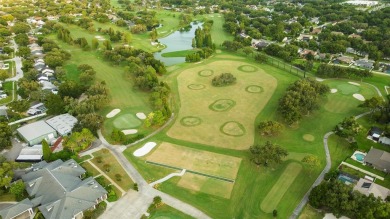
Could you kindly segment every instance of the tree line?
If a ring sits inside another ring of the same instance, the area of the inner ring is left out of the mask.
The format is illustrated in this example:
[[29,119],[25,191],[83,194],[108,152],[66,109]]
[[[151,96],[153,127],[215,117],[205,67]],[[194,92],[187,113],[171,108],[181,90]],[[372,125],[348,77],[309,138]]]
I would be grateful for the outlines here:
[[363,70],[351,68],[342,67],[333,65],[326,64],[322,64],[318,67],[317,71],[317,75],[320,77],[327,78],[365,78],[372,77],[373,73],[368,70]]

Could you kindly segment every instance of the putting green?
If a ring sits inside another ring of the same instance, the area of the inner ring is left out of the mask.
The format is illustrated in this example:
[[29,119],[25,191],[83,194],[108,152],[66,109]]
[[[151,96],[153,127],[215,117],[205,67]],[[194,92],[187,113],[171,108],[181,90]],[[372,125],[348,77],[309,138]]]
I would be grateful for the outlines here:
[[210,69],[206,69],[202,70],[198,72],[199,76],[205,77],[209,77],[213,75],[214,73],[214,71]]
[[191,84],[187,86],[189,89],[194,90],[201,90],[205,88],[206,86],[202,84]]
[[251,85],[247,87],[246,88],[245,90],[250,93],[260,93],[264,91],[264,90],[261,86],[255,85]]
[[263,211],[267,213],[271,213],[274,209],[277,209],[277,207],[284,195],[301,171],[302,170],[302,166],[298,163],[293,162],[288,165],[282,174],[267,195],[263,200],[260,206]]
[[209,108],[214,111],[219,112],[226,111],[232,108],[236,103],[235,101],[228,99],[219,99],[221,100],[217,100],[210,105]]
[[126,129],[139,127],[142,123],[135,115],[131,114],[125,114],[115,117],[115,118],[113,122],[114,127],[118,129]]
[[258,71],[258,68],[254,66],[250,65],[242,65],[238,67],[238,71],[239,70],[243,72],[254,72]]
[[304,140],[307,141],[311,142],[315,140],[315,137],[313,135],[309,134],[304,134],[303,137]]
[[343,94],[346,95],[354,94],[355,93],[359,93],[360,89],[361,88],[355,85],[349,84],[345,82],[345,83],[337,85],[337,90]]
[[[191,68],[184,69],[177,77],[177,86],[180,102],[180,108],[175,122],[167,132],[167,135],[172,138],[213,146],[241,150],[247,149],[254,143],[255,127],[254,122],[257,116],[262,110],[272,96],[277,86],[277,80],[272,76],[266,73],[258,67],[256,72],[251,74],[242,73],[237,69],[241,66],[245,65],[252,66],[244,61],[235,60],[223,61],[217,61],[195,65]],[[234,86],[219,87],[209,86],[210,82],[210,77],[203,77],[212,73],[217,74],[225,72],[229,72],[237,77],[237,81]],[[201,119],[201,123],[196,122],[194,127],[192,121],[186,121],[181,119],[189,116],[193,116]],[[188,86],[194,84],[202,84],[207,86],[204,89],[198,90],[191,90]]]
[[200,118],[192,116],[186,116],[188,117],[183,117],[180,121],[180,122],[183,126],[187,126],[188,127],[200,125],[202,121]]
[[229,121],[222,125],[220,131],[221,129],[221,132],[227,135],[232,136],[241,136],[245,134],[246,132],[245,127],[241,124],[237,122],[233,121]]

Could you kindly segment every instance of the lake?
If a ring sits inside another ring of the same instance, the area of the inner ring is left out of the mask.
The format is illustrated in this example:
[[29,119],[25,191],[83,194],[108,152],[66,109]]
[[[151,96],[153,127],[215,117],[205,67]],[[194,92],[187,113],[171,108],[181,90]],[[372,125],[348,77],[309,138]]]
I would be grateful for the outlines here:
[[187,50],[192,49],[192,39],[193,39],[195,35],[195,31],[197,28],[202,26],[202,23],[191,23],[192,27],[189,31],[182,31],[184,32],[177,31],[164,38],[159,39],[160,44],[165,44],[166,48],[159,52],[154,53],[154,57],[158,60],[162,61],[166,65],[168,66],[186,62],[185,61],[185,57],[162,57],[161,54],[176,51]]

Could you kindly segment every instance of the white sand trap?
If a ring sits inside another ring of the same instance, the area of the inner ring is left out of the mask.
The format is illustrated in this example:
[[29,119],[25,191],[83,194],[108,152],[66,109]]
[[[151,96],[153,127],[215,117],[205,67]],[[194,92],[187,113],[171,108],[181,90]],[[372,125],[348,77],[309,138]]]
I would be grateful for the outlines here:
[[353,97],[360,101],[365,101],[365,99],[363,95],[359,94],[353,94]]
[[135,134],[139,131],[136,129],[129,129],[125,130],[122,130],[122,131],[125,135],[134,134]]
[[316,77],[316,80],[320,82],[324,81],[324,79]]
[[145,155],[149,153],[157,144],[154,142],[149,142],[144,145],[144,146],[140,148],[135,151],[134,151],[133,155],[137,157],[140,157]]
[[113,110],[105,116],[108,118],[111,118],[118,114],[121,110],[119,109],[115,109]]
[[137,118],[142,119],[140,120],[145,120],[147,118],[145,114],[141,112],[137,113],[136,114]]
[[348,82],[348,83],[353,85],[360,86],[360,84],[355,82]]
[[336,89],[331,89],[331,93],[335,93],[339,90]]

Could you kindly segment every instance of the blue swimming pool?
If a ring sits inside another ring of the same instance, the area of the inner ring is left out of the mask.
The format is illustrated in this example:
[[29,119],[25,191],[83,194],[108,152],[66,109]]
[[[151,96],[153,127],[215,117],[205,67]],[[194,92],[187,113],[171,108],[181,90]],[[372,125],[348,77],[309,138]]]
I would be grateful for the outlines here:
[[363,162],[363,161],[365,157],[365,155],[360,153],[355,153],[354,155],[357,161]]
[[352,184],[356,182],[357,181],[345,175],[341,174],[338,176],[338,180],[339,180],[348,185]]

